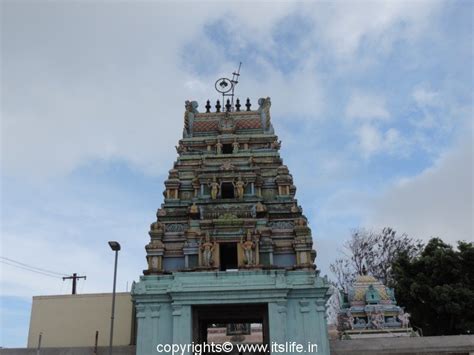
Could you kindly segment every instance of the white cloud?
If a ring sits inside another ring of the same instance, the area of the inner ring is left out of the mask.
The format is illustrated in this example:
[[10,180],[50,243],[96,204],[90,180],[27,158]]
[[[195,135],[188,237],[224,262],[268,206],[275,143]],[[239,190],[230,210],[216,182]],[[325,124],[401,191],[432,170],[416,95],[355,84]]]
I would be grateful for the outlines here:
[[382,133],[376,127],[366,124],[358,128],[356,133],[358,137],[359,147],[364,157],[369,157],[380,150],[382,148],[383,140]]
[[393,128],[389,128],[385,133],[385,137],[384,144],[386,148],[390,151],[392,151],[396,149],[402,139],[400,132],[397,129]]
[[441,1],[417,1],[413,2],[403,1],[370,1],[358,2],[336,1],[322,4],[322,10],[314,11],[314,15],[317,20],[318,27],[322,34],[322,39],[326,45],[332,49],[339,59],[350,61],[355,58],[362,42],[369,43],[382,52],[390,51],[394,41],[398,39],[413,41],[425,30],[431,19],[440,9]]
[[[221,49],[209,44],[209,39],[202,34],[203,24],[231,15],[239,25],[234,31],[237,35],[233,48],[237,50],[251,39],[265,52],[278,59],[278,48],[272,35],[278,21],[289,14],[301,14],[311,19],[314,28],[306,35],[297,69],[290,75],[283,75],[273,64],[260,55],[254,59],[267,73],[259,77],[246,76],[239,85],[239,92],[254,99],[268,95],[273,96],[274,110],[284,119],[292,120],[295,113],[308,117],[324,117],[326,97],[323,81],[316,69],[315,62],[320,54],[315,44],[321,44],[330,52],[348,55],[355,52],[366,38],[391,42],[400,37],[416,36],[431,17],[438,4],[426,1],[414,6],[403,2],[367,2],[362,6],[345,2],[308,4],[292,4],[287,2],[247,4],[233,3],[217,7],[212,4],[151,3],[94,5],[90,3],[64,4],[55,3],[19,4],[9,3],[5,6],[4,43],[2,93],[4,104],[2,108],[2,164],[6,173],[35,178],[67,174],[91,159],[123,159],[145,171],[153,173],[161,172],[173,153],[173,146],[180,137],[184,99],[195,98],[202,104],[213,91],[212,85],[218,73],[229,73],[237,63],[229,63]],[[180,52],[190,39],[207,49],[203,62],[213,69],[211,73],[190,79],[190,73],[182,65],[184,55],[194,59],[194,53]],[[389,114],[379,98],[361,96],[355,101],[349,112],[353,117],[387,119]],[[386,36],[397,23],[405,23],[404,31]]]
[[441,156],[434,165],[416,176],[402,179],[389,188],[375,202],[372,207],[372,211],[366,221],[366,225],[385,227],[390,226],[401,232],[405,232],[414,237],[426,240],[431,237],[439,237],[448,242],[454,243],[458,240],[474,240],[473,219],[474,214],[473,205],[474,201],[473,188],[473,155],[472,136],[467,135],[462,143],[451,151]]
[[422,115],[416,115],[412,120],[412,125],[420,130],[422,135],[424,130],[430,130],[435,129],[447,133],[452,126],[452,121],[456,120],[448,111],[448,104],[445,99],[438,91],[434,91],[424,86],[416,86],[412,92],[412,96],[421,114]]
[[[86,293],[110,291],[113,271],[113,254],[107,244],[108,240],[118,240],[122,245],[119,258],[118,286],[120,291],[125,291],[127,280],[129,285],[140,275],[140,271],[145,268],[144,245],[148,242],[147,229],[149,222],[153,220],[153,211],[144,211],[137,208],[131,209],[124,201],[133,204],[133,197],[129,191],[123,191],[109,185],[93,186],[89,185],[74,189],[69,186],[61,184],[52,184],[43,186],[16,193],[14,201],[2,215],[2,238],[1,242],[2,256],[36,267],[69,275],[74,272],[87,276],[87,280],[79,282],[79,291]],[[1,263],[0,291],[3,296],[14,296],[28,299],[33,295],[70,293],[70,288],[60,277],[56,279]],[[30,191],[34,191],[34,199],[29,199]]]
[[416,102],[419,106],[436,106],[440,104],[440,97],[439,93],[422,87],[419,87],[415,88],[412,95]]
[[378,121],[376,120],[386,121],[391,117],[386,106],[386,101],[384,97],[380,95],[357,91],[352,94],[346,108],[346,115],[350,120],[373,121]]
[[[85,5],[61,6],[43,3],[41,15],[44,21],[29,21],[35,11],[33,6],[9,6],[9,21],[4,25],[7,50],[2,62],[3,72],[2,93],[5,104],[2,108],[2,164],[7,174],[37,179],[67,174],[93,159],[122,159],[143,171],[155,174],[167,170],[174,153],[174,147],[181,134],[185,99],[196,99],[203,107],[205,100],[214,96],[213,84],[218,73],[235,70],[235,63],[228,63],[219,49],[208,45],[209,40],[198,34],[197,40],[209,49],[208,54],[215,48],[213,73],[207,76],[190,75],[182,65],[183,45],[201,31],[203,23],[232,12],[244,26],[241,32],[263,37],[270,35],[269,28],[276,19],[286,14],[287,3],[272,7],[272,12],[262,17],[269,5],[247,6],[241,8],[236,5],[222,7],[195,5],[186,4],[186,11],[178,11],[182,7],[170,3],[129,6],[125,4],[113,6],[114,18],[110,6],[99,6],[93,10]],[[256,78],[247,77],[245,85],[240,85],[241,92],[251,97],[255,108],[259,97],[271,94],[284,115],[296,107],[313,113],[323,106],[318,81],[306,71],[299,71],[292,77],[286,78],[268,65],[268,81],[262,83]],[[303,83],[311,94],[304,99],[297,92]],[[140,17],[140,22],[135,22],[129,11]],[[98,28],[94,20],[108,24]],[[45,46],[37,45],[45,38],[49,39]]]
[[331,194],[317,204],[315,213],[311,218],[316,249],[319,253],[316,262],[323,272],[328,272],[330,263],[337,257],[337,249],[348,239],[353,228],[362,227],[376,229],[391,226],[400,233],[405,233],[414,238],[419,238],[426,242],[430,237],[440,237],[446,242],[454,244],[459,240],[474,241],[474,198],[473,183],[474,179],[473,143],[470,129],[466,129],[467,133],[458,145],[438,159],[434,165],[414,176],[407,176],[394,181],[387,177],[387,184],[378,185],[369,180],[365,184],[357,183],[355,187],[350,181],[343,183],[339,189],[333,189]]
[[391,120],[391,116],[386,106],[386,99],[381,95],[359,91],[352,92],[345,110],[345,115],[357,141],[356,145],[363,158],[367,159],[376,154],[383,153],[397,154],[402,152],[405,143],[400,131],[393,127],[385,128],[384,125]]
[[417,116],[412,122],[413,125],[418,128],[423,130],[430,129],[440,129],[442,125],[445,126],[446,124],[446,117],[442,117],[442,115],[438,115],[434,114],[433,109],[438,110],[444,108],[445,104],[443,99],[439,93],[426,88],[421,86],[413,88],[412,96],[418,108],[421,112],[423,116]]

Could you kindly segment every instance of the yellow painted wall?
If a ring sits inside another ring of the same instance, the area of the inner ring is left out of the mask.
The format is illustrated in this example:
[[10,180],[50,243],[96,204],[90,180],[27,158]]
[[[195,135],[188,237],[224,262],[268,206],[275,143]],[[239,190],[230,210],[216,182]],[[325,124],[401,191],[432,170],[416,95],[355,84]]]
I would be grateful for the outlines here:
[[[37,347],[39,335],[42,331],[42,338],[41,347],[71,347],[94,346],[96,330],[99,330],[98,345],[105,346],[109,345],[112,293],[103,293],[101,294],[63,295],[53,296],[34,296],[33,300],[28,340],[28,348]],[[130,293],[116,293],[114,332],[114,345],[130,345],[132,341],[133,309]]]

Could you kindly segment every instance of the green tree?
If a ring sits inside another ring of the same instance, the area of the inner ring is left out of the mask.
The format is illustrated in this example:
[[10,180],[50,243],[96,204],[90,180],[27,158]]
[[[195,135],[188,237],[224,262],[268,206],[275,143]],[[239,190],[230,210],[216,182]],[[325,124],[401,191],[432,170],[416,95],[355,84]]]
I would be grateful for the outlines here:
[[432,238],[418,257],[412,257],[402,252],[394,262],[392,270],[393,274],[398,304],[404,306],[411,314],[411,324],[422,328],[424,335],[445,335],[474,333],[474,243],[459,242],[456,250],[438,238]]

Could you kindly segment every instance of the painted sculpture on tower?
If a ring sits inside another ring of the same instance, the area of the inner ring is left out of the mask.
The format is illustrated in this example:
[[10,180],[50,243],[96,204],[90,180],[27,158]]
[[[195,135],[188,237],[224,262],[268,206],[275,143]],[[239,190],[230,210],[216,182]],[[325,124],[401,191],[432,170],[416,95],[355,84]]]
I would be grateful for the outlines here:
[[202,261],[201,266],[206,267],[204,268],[209,268],[213,267],[214,263],[214,260],[213,256],[215,251],[216,245],[216,243],[211,241],[211,239],[208,232],[207,234],[206,232],[205,239],[200,241],[200,248],[202,257]]
[[255,259],[254,255],[255,251],[255,243],[252,238],[252,234],[250,230],[246,234],[245,241],[243,237],[242,238],[240,244],[243,250],[244,254],[244,261],[245,265],[249,266],[255,264]]
[[214,175],[213,180],[211,183],[209,183],[211,199],[215,200],[217,199],[220,187],[219,183],[216,182],[216,178]]
[[237,180],[234,184],[235,190],[236,190],[236,194],[238,199],[243,199],[245,190],[245,186],[247,185],[243,180],[242,182],[242,178],[239,176]]

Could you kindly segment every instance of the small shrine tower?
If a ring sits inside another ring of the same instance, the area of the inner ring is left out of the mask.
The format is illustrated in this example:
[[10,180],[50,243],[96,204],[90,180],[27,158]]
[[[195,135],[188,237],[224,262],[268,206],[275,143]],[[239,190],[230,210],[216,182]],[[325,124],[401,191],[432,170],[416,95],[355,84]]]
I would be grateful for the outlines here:
[[364,266],[362,273],[356,277],[355,281],[347,294],[341,294],[341,308],[338,315],[338,329],[342,339],[351,339],[377,337],[419,336],[413,329],[409,326],[409,320],[410,314],[404,312],[404,309],[397,305],[395,297],[394,290],[384,285],[378,280],[372,276],[368,275]]
[[270,112],[271,101],[269,97],[259,99],[255,110],[249,99],[242,103],[232,98],[223,102],[217,101],[213,108],[208,100],[203,113],[199,112],[197,101],[185,101],[183,137],[176,146],[178,157],[165,182],[164,202],[157,212],[157,219],[150,227],[150,241],[146,246],[148,266],[132,290],[137,319],[137,355],[154,354],[158,344],[184,344],[225,341],[233,343],[257,343],[268,344],[270,353],[272,344],[295,342],[304,346],[313,345],[307,352],[316,352],[329,355],[325,313],[329,286],[327,280],[320,277],[314,263],[316,255],[310,229],[295,196],[296,190],[292,177],[279,154],[281,144],[274,132]]

